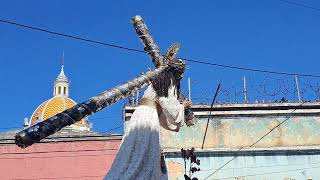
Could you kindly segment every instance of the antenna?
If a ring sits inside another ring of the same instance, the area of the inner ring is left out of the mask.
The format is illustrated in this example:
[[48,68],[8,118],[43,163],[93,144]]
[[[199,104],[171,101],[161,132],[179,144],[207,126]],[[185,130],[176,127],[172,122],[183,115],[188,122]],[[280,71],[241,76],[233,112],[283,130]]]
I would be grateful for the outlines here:
[[243,87],[244,99],[245,103],[249,102],[247,100],[247,93],[246,80],[245,75],[243,78]]
[[191,85],[190,76],[188,79],[188,98],[190,102],[191,100]]
[[64,66],[64,50],[62,53],[61,65]]
[[299,86],[298,77],[299,76],[295,75],[295,81],[297,93],[299,102],[301,102],[300,90]]

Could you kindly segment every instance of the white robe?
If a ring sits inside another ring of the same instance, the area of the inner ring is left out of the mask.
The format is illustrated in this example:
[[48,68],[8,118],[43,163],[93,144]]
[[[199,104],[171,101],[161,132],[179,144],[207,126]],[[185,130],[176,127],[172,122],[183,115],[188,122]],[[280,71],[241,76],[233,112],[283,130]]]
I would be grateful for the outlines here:
[[168,92],[168,97],[162,97],[158,98],[151,84],[146,90],[143,97],[158,102],[161,107],[161,114],[158,116],[157,110],[151,107],[145,105],[141,105],[137,107],[131,117],[129,126],[126,133],[125,133],[119,150],[113,163],[111,168],[105,178],[107,180],[153,180],[168,179],[167,175],[162,173],[160,166],[160,156],[161,152],[159,135],[160,131],[160,125],[168,130],[174,131],[178,131],[184,118],[184,108],[177,99],[176,88],[171,86]]

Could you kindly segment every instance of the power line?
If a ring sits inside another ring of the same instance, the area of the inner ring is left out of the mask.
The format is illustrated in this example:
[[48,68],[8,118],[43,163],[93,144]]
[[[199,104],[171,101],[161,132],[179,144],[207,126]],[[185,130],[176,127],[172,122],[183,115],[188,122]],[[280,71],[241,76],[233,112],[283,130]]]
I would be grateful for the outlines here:
[[[90,39],[77,36],[63,33],[57,32],[50,30],[33,26],[23,24],[7,20],[1,19],[0,18],[0,22],[16,26],[22,28],[29,29],[37,31],[55,35],[73,39],[76,40],[92,43],[101,45],[114,48],[141,53],[147,53],[146,51],[127,47],[119,45],[104,42],[96,40],[92,40]],[[292,73],[284,72],[272,71],[260,69],[249,68],[238,66],[225,65],[225,64],[212,63],[195,59],[183,58],[179,58],[181,59],[190,62],[220,67],[225,68],[233,69],[256,72],[273,74],[286,75],[295,75],[309,77],[315,77],[319,78],[320,76],[319,75],[309,74]]]
[[23,128],[21,126],[19,127],[8,127],[0,128],[0,130],[12,129],[21,128]]
[[[294,166],[311,165],[315,165],[320,164],[320,162],[314,162],[312,163],[305,163],[289,164],[270,165],[254,166],[239,166],[232,168],[227,168],[223,169],[224,171],[228,170],[245,169],[255,169],[259,168],[260,169],[264,168],[277,167],[285,167]],[[176,171],[169,171],[168,173],[170,174],[175,173],[184,172],[184,170],[178,170]],[[201,169],[200,172],[204,172],[216,170],[217,169]]]
[[309,169],[320,168],[320,166],[316,166],[314,167],[310,167],[302,168],[292,169],[280,171],[276,171],[263,173],[252,174],[244,175],[229,177],[227,177],[216,179],[211,179],[214,180],[229,179],[241,178],[242,177],[258,176],[272,174],[274,174],[288,172],[302,170]]
[[112,118],[123,117],[120,115],[117,115],[113,116],[106,116],[102,117],[92,118],[88,119],[91,121],[93,120],[104,119],[108,119]]
[[[94,118],[90,118],[89,121],[97,120],[102,119],[109,119],[113,118],[122,117],[121,115],[116,115],[114,116],[107,116]],[[0,130],[13,129],[20,129],[24,127],[20,126],[13,126],[11,127],[4,127],[2,128],[1,126]],[[0,140],[2,140],[1,138]]]
[[114,44],[102,42],[102,41],[93,40],[77,36],[67,34],[53,31],[51,30],[46,29],[33,26],[31,26],[15,22],[2,19],[0,19],[0,22],[13,25],[15,26],[24,28],[38,31],[47,33],[56,35],[73,39],[81,41],[83,41],[98,44],[110,47],[126,50],[130,51],[146,53],[145,51],[135,49],[122,46]]
[[123,125],[121,125],[110,129],[106,131],[101,132],[101,134],[108,133],[112,131],[123,127]]
[[292,5],[301,7],[310,9],[320,11],[320,8],[318,8],[307,5],[304,4],[291,1],[284,0],[280,0],[278,1],[284,2],[288,4],[291,4]]
[[114,150],[118,150],[118,148],[104,148],[102,149],[92,149],[76,150],[67,150],[51,151],[46,151],[30,152],[20,152],[4,153],[0,153],[0,155],[23,155],[36,154],[40,154],[57,153],[74,152],[94,152],[101,151]]
[[247,68],[245,67],[235,66],[220,64],[216,63],[212,63],[199,60],[183,58],[180,58],[180,59],[191,62],[208,65],[213,66],[221,67],[225,68],[241,70],[248,71],[264,73],[272,74],[285,75],[295,76],[294,75],[305,77],[315,77],[319,78],[320,76],[318,75],[313,74],[309,74],[291,73],[286,72],[272,71],[260,69]]
[[206,137],[208,128],[209,122],[212,117],[211,115],[214,103],[216,99],[219,92],[219,91],[221,84],[221,80],[220,83],[218,85],[213,98],[210,109],[209,114],[207,121],[206,127],[202,143],[202,145],[201,149],[205,148],[204,147]]
[[89,175],[85,176],[75,176],[59,177],[49,177],[33,178],[14,178],[14,180],[27,180],[42,179],[72,179],[87,178],[98,178],[105,177],[105,175],[97,176],[92,176]]
[[[248,147],[253,147],[255,145],[267,136],[277,128],[281,126],[284,123],[289,120],[292,116],[290,116],[288,117],[277,125],[271,129],[265,134],[252,144]],[[238,157],[239,156],[234,156],[233,158],[228,161],[220,167],[217,169],[215,171],[205,178],[205,179],[209,179],[208,178],[216,173],[230,163]],[[298,108],[299,107],[300,107],[305,103],[303,102],[292,111],[291,112],[290,114],[294,113]],[[240,148],[239,147],[238,152],[245,148],[245,146],[244,146]]]
[[8,157],[0,158],[0,160],[11,160],[16,159],[14,160],[21,159],[36,159],[41,158],[39,159],[52,158],[62,157],[64,158],[68,157],[72,158],[77,157],[93,157],[98,156],[113,155],[117,155],[113,153],[105,153],[103,154],[93,154],[77,155],[68,155],[52,156],[39,156],[23,157]]
[[[114,127],[116,128],[111,128],[110,130],[99,133],[101,134],[93,135],[95,134],[91,135],[82,135],[68,136],[64,136],[50,137],[46,137],[45,140],[53,140],[66,139],[66,138],[70,139],[74,139],[79,138],[79,139],[84,138],[101,138],[115,136],[123,136],[118,134],[113,134],[109,136],[104,135],[103,133],[106,132],[116,129],[121,128],[119,127]],[[0,142],[3,141],[13,141],[16,139],[12,138],[2,138],[1,137]],[[88,139],[88,141],[92,140],[93,139]],[[115,140],[113,139],[106,139],[109,140]],[[0,144],[4,144],[6,143],[2,143]],[[41,140],[40,142],[42,142]]]

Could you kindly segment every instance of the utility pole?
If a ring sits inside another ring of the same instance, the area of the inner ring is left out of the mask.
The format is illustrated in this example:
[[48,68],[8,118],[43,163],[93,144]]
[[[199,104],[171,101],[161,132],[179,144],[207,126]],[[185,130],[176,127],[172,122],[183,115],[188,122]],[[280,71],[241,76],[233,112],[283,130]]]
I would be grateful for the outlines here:
[[244,102],[247,103],[248,102],[247,97],[247,93],[246,80],[245,75],[243,78],[243,88],[244,98]]
[[207,122],[205,131],[204,135],[201,149],[204,149],[204,146],[207,132],[210,119],[212,118],[211,114],[212,112],[213,106],[219,92],[221,85],[221,80],[220,83],[219,83],[215,92],[214,98],[213,98],[210,109]]
[[320,98],[319,87],[319,83],[317,81],[317,91],[316,89],[317,93],[317,100],[318,102]]
[[295,75],[295,81],[297,93],[299,102],[301,102],[300,90],[299,86],[298,77],[299,76]]
[[191,102],[192,101],[191,98],[191,85],[190,76],[188,79],[188,98]]

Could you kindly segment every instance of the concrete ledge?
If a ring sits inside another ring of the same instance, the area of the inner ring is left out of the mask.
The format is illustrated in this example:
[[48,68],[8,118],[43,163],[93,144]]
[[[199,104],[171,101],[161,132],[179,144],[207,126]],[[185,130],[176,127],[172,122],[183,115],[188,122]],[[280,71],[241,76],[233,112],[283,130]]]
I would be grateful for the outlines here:
[[[269,116],[284,116],[291,115],[298,116],[313,115],[320,116],[320,102],[306,102],[302,103],[257,103],[235,104],[215,104],[212,109],[209,105],[195,105],[191,108],[194,113],[196,117],[233,117],[240,116],[238,117]],[[124,112],[124,117],[127,122],[136,108],[132,106],[126,106]],[[210,113],[211,110],[211,115]]]
[[[284,147],[262,148],[244,148],[240,150],[239,149],[221,148],[201,149],[197,149],[195,150],[196,154],[200,157],[204,157],[209,156],[213,157],[230,156],[265,156],[284,155],[288,155],[286,156],[295,155],[320,155],[320,146],[297,146],[295,147]],[[164,152],[167,158],[168,157],[174,157],[181,156],[181,154],[180,150],[174,149],[165,149]]]

